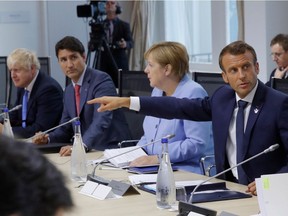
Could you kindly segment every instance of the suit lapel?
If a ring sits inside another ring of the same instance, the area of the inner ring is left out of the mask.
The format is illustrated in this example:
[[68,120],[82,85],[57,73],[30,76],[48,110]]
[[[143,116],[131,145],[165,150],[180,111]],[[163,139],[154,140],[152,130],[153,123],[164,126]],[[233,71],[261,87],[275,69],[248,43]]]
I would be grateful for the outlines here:
[[[27,117],[28,115],[30,110],[36,96],[37,90],[38,89],[42,79],[43,75],[40,71],[39,71],[38,75],[36,79],[31,92],[29,92],[30,96],[29,94],[29,99],[27,105]],[[24,88],[23,91],[20,93],[22,94],[22,98],[21,102],[22,104],[24,93]]]
[[244,147],[244,153],[242,156],[241,160],[244,160],[245,158],[246,153],[247,153],[251,135],[253,128],[258,118],[260,113],[261,113],[264,102],[265,95],[266,93],[262,83],[260,82],[259,81],[258,88],[255,93],[254,99],[253,99],[247,122],[246,128],[244,136],[243,149]]
[[87,100],[88,92],[90,84],[91,75],[91,71],[87,68],[83,81],[81,89],[80,107],[80,115],[81,113],[81,112]]
[[65,107],[67,111],[70,116],[76,116],[76,108],[75,93],[73,84],[72,83],[66,87],[65,92]]

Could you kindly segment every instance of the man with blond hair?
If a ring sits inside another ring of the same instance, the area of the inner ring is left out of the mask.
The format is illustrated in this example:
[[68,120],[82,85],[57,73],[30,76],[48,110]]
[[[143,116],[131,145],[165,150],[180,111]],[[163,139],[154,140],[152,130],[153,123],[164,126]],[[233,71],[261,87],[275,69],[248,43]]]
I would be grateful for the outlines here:
[[[15,138],[27,138],[32,136],[37,132],[49,129],[57,125],[60,120],[63,107],[63,91],[58,82],[51,77],[41,71],[38,58],[34,52],[24,48],[18,48],[11,52],[7,59],[7,65],[10,72],[11,78],[17,90],[17,97],[14,106],[22,105],[22,109],[15,111],[9,113],[12,128]],[[4,126],[0,123],[0,132]]]

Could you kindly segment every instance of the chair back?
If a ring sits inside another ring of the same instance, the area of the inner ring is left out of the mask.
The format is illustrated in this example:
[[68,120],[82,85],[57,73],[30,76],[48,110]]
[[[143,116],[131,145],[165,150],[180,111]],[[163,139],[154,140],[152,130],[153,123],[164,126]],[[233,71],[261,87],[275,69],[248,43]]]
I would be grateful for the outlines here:
[[[146,74],[142,71],[127,71],[119,70],[118,85],[118,92],[119,96],[123,97],[138,96],[150,96],[152,91],[152,88]],[[145,115],[126,109],[123,108],[123,111],[130,130],[131,134],[133,140],[139,140],[144,133],[143,128],[143,123],[145,116]]]
[[203,72],[193,72],[192,75],[192,79],[196,82],[200,84],[206,91],[209,97],[213,95],[214,91],[220,87],[226,84],[223,79],[221,73]]
[[271,86],[272,88],[282,92],[286,94],[288,94],[288,79],[281,79],[275,78],[273,77],[271,81]]
[[7,66],[7,57],[5,56],[0,56],[0,78],[1,76],[0,83],[0,106],[1,108],[6,107],[8,102],[7,93],[9,89],[9,79],[10,75]]

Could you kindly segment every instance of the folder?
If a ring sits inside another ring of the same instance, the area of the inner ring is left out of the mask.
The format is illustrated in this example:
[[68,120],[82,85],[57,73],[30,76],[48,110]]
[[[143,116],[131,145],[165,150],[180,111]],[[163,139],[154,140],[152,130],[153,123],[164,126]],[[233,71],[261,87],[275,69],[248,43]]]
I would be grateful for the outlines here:
[[[141,174],[151,174],[155,173],[154,174],[158,173],[159,165],[151,165],[153,166],[149,166],[135,167],[130,167],[128,168],[128,172],[132,173]],[[178,170],[177,168],[172,166],[173,171],[177,171]]]
[[[210,202],[214,201],[229,200],[235,199],[250,198],[252,197],[252,195],[236,191],[230,190],[226,187],[226,183],[224,182],[218,182],[216,183],[212,183],[204,184],[198,187],[198,188],[195,194],[194,192],[192,203]],[[151,188],[151,184],[141,184],[137,186],[140,189],[150,193],[156,194],[156,190]],[[190,186],[185,186],[186,191],[187,195],[191,193],[197,185],[192,185]],[[189,195],[187,199],[188,201],[189,199]]]

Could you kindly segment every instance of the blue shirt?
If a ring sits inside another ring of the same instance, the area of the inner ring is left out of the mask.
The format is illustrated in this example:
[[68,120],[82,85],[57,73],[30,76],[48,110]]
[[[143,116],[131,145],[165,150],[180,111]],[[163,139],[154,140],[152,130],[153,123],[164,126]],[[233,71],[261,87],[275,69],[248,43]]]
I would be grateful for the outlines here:
[[[170,120],[148,116],[146,116],[143,123],[144,134],[137,145],[143,145],[154,140],[156,140],[169,134],[175,134],[175,137],[169,140],[168,145],[169,152],[171,163],[180,169],[196,173],[201,173],[200,166],[200,158],[204,155],[213,154],[213,142],[211,122],[200,122],[175,119]],[[202,98],[208,95],[207,94],[203,87],[189,78],[186,74],[180,82],[172,96],[179,98]],[[160,142],[149,146],[143,147],[148,155],[161,155],[162,149]],[[163,96],[163,91],[157,88],[153,88],[152,97]]]

